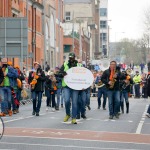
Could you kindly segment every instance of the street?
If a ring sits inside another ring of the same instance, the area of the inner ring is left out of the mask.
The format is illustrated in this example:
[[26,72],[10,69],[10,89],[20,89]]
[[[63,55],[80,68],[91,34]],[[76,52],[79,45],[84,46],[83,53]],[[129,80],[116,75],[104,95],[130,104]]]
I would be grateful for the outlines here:
[[123,150],[127,149],[132,150],[150,150],[150,119],[145,116],[146,111],[150,100],[140,99],[136,99],[130,98],[130,114],[121,114],[119,119],[108,120],[108,110],[97,109],[97,102],[96,98],[91,97],[91,111],[87,110],[87,120],[79,119],[77,125],[71,124],[71,121],[66,123],[62,122],[65,115],[65,109],[61,107],[59,111],[53,112],[50,109],[47,113],[45,110],[46,109],[45,102],[45,98],[43,98],[42,106],[39,117],[32,116],[32,104],[30,103],[20,106],[20,113],[12,116],[13,117],[4,117],[3,119],[5,123],[5,132],[3,137],[0,142],[0,150],[4,149],[15,150],[32,150],[36,149],[41,150],[81,150],[85,149],[90,150]]

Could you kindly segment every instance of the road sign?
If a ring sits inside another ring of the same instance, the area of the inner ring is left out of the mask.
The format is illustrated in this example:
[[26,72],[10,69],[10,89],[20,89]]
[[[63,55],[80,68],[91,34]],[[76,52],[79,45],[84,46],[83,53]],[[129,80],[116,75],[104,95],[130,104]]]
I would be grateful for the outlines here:
[[0,18],[0,53],[1,57],[12,57],[16,58],[16,57],[20,58],[27,57],[27,47],[28,43],[27,38],[28,35],[27,34],[28,27],[27,22],[27,18]]

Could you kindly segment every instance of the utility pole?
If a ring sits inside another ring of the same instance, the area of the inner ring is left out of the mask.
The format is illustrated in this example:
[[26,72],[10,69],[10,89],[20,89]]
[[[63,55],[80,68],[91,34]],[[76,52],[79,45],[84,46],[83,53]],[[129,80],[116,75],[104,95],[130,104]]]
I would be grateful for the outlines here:
[[73,12],[73,26],[72,30],[73,34],[72,32],[73,36],[72,34],[73,44],[72,42],[73,51],[74,53],[74,10]]
[[[27,23],[27,27],[28,25],[28,0],[26,0],[26,13]],[[28,71],[28,62],[29,56],[28,47],[28,43],[27,46],[27,54],[26,65]],[[27,44],[28,42],[28,28],[27,30]]]

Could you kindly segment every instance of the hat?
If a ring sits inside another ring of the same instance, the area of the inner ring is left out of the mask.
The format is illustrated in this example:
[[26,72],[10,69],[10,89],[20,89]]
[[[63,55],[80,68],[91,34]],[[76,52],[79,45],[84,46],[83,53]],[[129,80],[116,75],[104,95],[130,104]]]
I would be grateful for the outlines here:
[[10,66],[12,66],[13,65],[11,61],[9,61],[6,63]]
[[139,73],[139,71],[136,71],[136,73]]
[[54,74],[54,72],[48,71],[48,73],[46,73],[50,76],[53,76]]
[[16,65],[15,67],[16,69],[20,69],[20,66]]
[[37,65],[35,64],[41,65],[37,62],[32,63],[35,65]]
[[69,57],[71,58],[75,57],[75,53],[69,53]]

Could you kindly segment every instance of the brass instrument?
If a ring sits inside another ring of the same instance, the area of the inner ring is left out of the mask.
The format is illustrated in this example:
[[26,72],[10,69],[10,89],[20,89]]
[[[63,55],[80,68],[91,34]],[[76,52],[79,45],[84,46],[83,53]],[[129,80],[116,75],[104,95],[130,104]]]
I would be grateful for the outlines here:
[[[113,89],[116,81],[117,81],[116,78],[112,77],[114,78],[111,80],[111,85],[109,85],[109,89]],[[117,75],[117,72],[115,70],[115,75]]]
[[37,77],[36,72],[33,72],[33,75],[34,77],[31,83],[30,83],[32,91],[34,89],[37,82],[36,75]]
[[130,80],[131,76],[130,78],[131,73],[131,69],[130,68],[126,70],[126,73],[127,75],[123,85],[122,84],[122,89],[124,89],[128,86],[130,85]]
[[104,86],[103,82],[102,81],[98,82],[96,85],[95,83],[96,88],[100,88],[100,87]]

